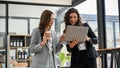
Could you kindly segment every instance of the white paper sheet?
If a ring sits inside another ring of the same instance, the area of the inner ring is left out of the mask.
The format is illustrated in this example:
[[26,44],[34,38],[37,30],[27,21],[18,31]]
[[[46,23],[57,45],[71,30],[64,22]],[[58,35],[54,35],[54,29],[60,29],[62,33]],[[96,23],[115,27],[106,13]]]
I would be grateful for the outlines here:
[[84,42],[86,38],[88,31],[88,27],[78,26],[67,26],[66,32],[65,35],[65,41],[72,41],[74,39],[78,39],[80,43],[81,42]]

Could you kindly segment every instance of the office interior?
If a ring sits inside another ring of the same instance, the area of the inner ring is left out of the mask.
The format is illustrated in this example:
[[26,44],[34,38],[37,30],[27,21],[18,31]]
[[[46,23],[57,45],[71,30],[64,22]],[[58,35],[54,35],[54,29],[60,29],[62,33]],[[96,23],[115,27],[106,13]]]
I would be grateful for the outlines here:
[[[97,61],[97,68],[120,68],[120,0],[59,0],[50,0],[52,1],[47,0],[43,1],[35,0],[25,0],[27,1],[21,0],[0,0],[0,68],[30,68],[33,54],[30,54],[28,50],[30,40],[31,36],[31,31],[32,33],[33,28],[38,27],[39,22],[42,11],[43,11],[46,9],[52,10],[55,14],[55,18],[54,23],[52,27],[52,29],[56,31],[58,37],[61,35],[64,29],[64,14],[69,8],[73,7],[77,9],[82,17],[84,23],[88,23],[97,36],[99,40],[99,42],[95,47],[99,54],[99,56],[96,61]],[[58,55],[57,59],[58,58],[60,62],[59,66],[61,67],[59,68],[69,68],[70,64],[70,54],[67,52],[65,46]],[[17,45],[9,46],[13,43],[10,42],[16,43],[15,44]],[[61,54],[63,59],[60,58]],[[24,56],[20,58],[19,57],[19,56]],[[25,54],[23,54],[19,53],[21,52]],[[14,42],[14,38],[16,41]],[[18,42],[18,46],[17,44]]]

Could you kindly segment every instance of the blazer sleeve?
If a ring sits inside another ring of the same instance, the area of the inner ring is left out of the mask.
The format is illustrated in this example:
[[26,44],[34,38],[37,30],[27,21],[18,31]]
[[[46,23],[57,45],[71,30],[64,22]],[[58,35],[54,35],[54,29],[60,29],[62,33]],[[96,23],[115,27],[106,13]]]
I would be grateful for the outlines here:
[[[33,30],[31,36],[31,40],[29,50],[31,53],[35,53],[41,51],[42,46],[40,46],[40,42],[42,42],[37,39],[41,37],[40,34],[39,29],[37,28],[34,29]],[[41,40],[41,39],[40,38],[40,40]]]
[[86,42],[92,44],[97,44],[98,43],[98,39],[94,32],[92,30],[90,26],[86,23],[84,23],[84,26],[90,27],[89,28],[87,36],[90,37],[90,42]]
[[58,39],[57,35],[55,31],[52,31],[52,34],[54,35],[52,35],[54,39],[53,40],[53,46],[55,46],[54,51],[55,49],[55,53],[57,53],[61,50],[63,46],[62,43],[59,43],[59,37]]

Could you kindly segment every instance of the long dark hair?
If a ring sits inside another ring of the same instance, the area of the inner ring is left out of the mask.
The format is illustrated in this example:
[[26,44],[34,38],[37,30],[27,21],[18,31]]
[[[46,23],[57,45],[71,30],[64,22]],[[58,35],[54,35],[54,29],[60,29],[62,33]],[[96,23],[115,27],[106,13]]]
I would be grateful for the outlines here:
[[[52,16],[53,12],[49,10],[44,10],[41,16],[39,24],[39,28],[42,34],[44,34],[45,30],[45,28],[49,23],[51,19],[51,14]],[[50,28],[51,28],[51,27],[50,26]]]
[[67,26],[67,25],[71,25],[70,22],[70,14],[72,13],[76,13],[78,18],[77,22],[76,22],[75,26],[82,26],[83,23],[82,23],[80,15],[77,9],[73,8],[70,8],[65,14],[64,18],[65,26],[65,30],[63,32],[65,33]]

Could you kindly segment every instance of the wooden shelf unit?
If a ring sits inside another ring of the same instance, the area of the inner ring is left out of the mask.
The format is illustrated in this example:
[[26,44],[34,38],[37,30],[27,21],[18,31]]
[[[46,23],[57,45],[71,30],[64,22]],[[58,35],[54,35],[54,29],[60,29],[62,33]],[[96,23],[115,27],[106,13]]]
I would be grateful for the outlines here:
[[[29,60],[30,52],[29,54],[28,47],[30,46],[30,42],[31,36],[29,35],[8,35],[8,53],[7,51],[8,55],[8,57],[9,61],[8,59],[8,64],[10,64],[10,62],[14,60],[15,61],[19,63],[23,63],[23,62],[27,63],[28,61],[31,62],[31,60]],[[28,65],[29,65],[29,64],[28,63]]]

